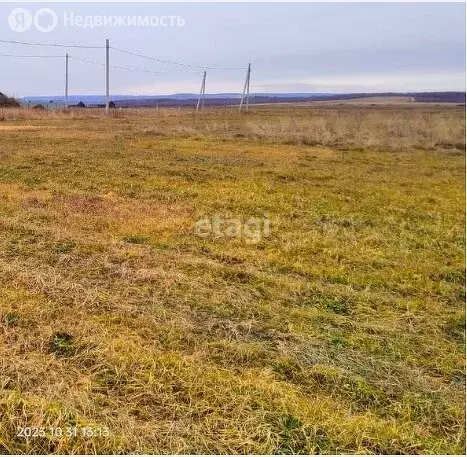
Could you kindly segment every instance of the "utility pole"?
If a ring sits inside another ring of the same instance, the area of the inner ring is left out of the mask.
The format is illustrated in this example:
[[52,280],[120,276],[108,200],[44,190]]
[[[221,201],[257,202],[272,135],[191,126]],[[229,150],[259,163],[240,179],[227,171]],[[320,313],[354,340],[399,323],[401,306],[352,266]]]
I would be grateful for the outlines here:
[[69,75],[69,67],[68,69],[69,61],[69,55],[70,54],[66,53],[65,58],[65,109],[68,109],[69,102],[68,99],[68,91],[69,85],[68,81]]
[[245,102],[245,111],[248,111],[249,103],[250,82],[251,67],[251,63],[249,63],[248,66],[244,87],[240,104],[239,108],[239,112],[243,111],[242,110],[243,105]]
[[246,111],[248,111],[249,107],[249,103],[250,87],[250,83],[251,67],[251,63],[248,64],[247,79],[247,83],[246,102]]
[[110,48],[109,39],[106,39],[106,99],[105,112],[108,113],[110,100],[109,99],[109,66]]
[[205,108],[204,107],[205,88],[206,82],[206,71],[204,71],[203,76],[201,88],[197,104],[196,109],[196,111],[199,111],[201,105],[201,109]]

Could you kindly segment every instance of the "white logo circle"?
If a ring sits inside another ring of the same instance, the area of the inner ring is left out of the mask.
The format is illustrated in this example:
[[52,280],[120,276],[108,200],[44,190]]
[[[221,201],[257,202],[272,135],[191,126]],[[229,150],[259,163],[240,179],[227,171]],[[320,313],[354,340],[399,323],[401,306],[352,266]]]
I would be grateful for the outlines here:
[[58,23],[58,18],[56,13],[54,10],[47,8],[41,8],[35,13],[34,18],[34,24],[38,31],[47,33],[55,29]]
[[10,13],[8,19],[8,23],[11,29],[16,32],[22,32],[26,31],[31,27],[33,19],[31,13],[27,9],[21,8],[14,8]]

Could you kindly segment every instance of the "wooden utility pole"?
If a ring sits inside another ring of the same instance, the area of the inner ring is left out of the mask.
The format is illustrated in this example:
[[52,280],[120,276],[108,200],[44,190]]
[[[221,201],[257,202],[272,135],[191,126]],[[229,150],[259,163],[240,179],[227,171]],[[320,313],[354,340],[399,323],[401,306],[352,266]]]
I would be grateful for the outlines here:
[[251,68],[251,64],[250,62],[248,66],[247,77],[247,87],[246,98],[246,102],[245,106],[247,112],[249,108],[249,104],[250,86],[250,82]]
[[67,109],[69,105],[68,96],[68,92],[69,84],[68,80],[69,76],[69,71],[68,67],[69,63],[69,55],[70,54],[66,53],[65,58],[65,109]]
[[245,111],[248,111],[249,103],[250,84],[251,64],[249,62],[244,87],[240,104],[239,108],[239,112],[243,111],[242,110],[243,105],[245,104]]
[[201,107],[202,110],[204,107],[205,90],[206,80],[206,71],[204,71],[203,76],[202,83],[198,100],[196,108],[196,111],[199,111],[200,107]]
[[109,68],[110,48],[109,39],[106,39],[106,97],[105,112],[108,113],[109,109],[110,100],[109,95]]

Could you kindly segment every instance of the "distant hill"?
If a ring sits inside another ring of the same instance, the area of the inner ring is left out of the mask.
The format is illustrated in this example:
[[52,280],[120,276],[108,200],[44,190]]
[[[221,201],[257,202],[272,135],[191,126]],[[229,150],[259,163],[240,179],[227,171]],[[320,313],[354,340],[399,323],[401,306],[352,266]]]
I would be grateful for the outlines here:
[[[343,94],[251,94],[249,100],[249,104],[282,103],[289,103],[318,101],[347,100],[378,97],[404,97],[411,98],[414,102],[457,103],[466,103],[466,96],[465,92],[433,92],[431,93],[365,93]],[[195,94],[178,94],[173,96],[153,97],[136,97],[129,99],[121,99],[115,100],[116,107],[142,107],[167,106],[196,106],[198,96]],[[205,97],[205,105],[216,106],[239,104],[240,94],[213,94]]]
[[[322,93],[256,93],[250,94],[249,104],[282,103],[289,103],[315,101],[331,101],[359,99],[373,97],[404,97],[411,98],[414,102],[439,103],[466,103],[466,92],[416,92],[404,93],[388,92],[386,93],[354,93],[344,94]],[[191,93],[180,93],[169,95],[140,96],[114,95],[111,98],[116,107],[132,107],[179,106],[196,106],[198,95]],[[217,94],[205,94],[205,105],[217,106],[238,104],[242,94],[234,93],[221,93]],[[69,103],[74,106],[81,102],[86,106],[97,106],[106,102],[104,96],[96,95],[74,95],[69,97]],[[34,97],[25,97],[21,98],[22,103],[32,105],[38,103],[59,106],[64,105],[64,98],[53,96],[39,96]]]

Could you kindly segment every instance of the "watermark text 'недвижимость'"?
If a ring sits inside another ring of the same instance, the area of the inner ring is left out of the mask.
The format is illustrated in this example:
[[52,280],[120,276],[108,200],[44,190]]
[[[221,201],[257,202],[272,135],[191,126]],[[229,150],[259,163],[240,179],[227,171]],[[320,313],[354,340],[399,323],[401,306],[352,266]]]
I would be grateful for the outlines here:
[[32,28],[45,33],[55,30],[59,25],[64,27],[89,28],[120,27],[183,27],[185,24],[185,19],[178,15],[84,15],[75,14],[73,11],[64,12],[62,16],[50,8],[41,8],[34,11],[24,8],[15,8],[10,13],[8,17],[8,24],[11,30],[18,32],[26,32]]

